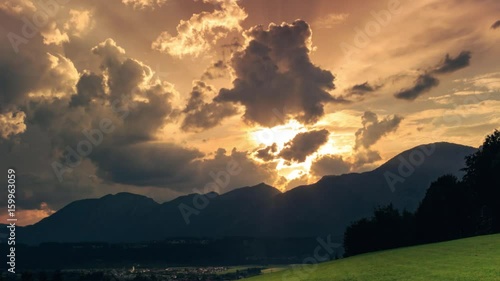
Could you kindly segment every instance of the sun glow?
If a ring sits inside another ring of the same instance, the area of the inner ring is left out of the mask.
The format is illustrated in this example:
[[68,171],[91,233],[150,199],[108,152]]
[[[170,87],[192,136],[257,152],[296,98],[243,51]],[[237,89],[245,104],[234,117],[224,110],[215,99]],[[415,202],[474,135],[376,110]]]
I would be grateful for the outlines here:
[[[312,181],[316,179],[310,174],[311,166],[316,158],[323,155],[334,154],[339,154],[346,153],[347,149],[343,147],[337,147],[335,139],[335,135],[331,134],[327,143],[320,148],[316,153],[308,156],[304,162],[300,163],[291,163],[279,158],[274,160],[277,164],[276,169],[279,175],[285,178],[289,182],[293,180],[301,178],[305,175],[307,179]],[[277,126],[270,128],[258,128],[250,132],[251,139],[262,148],[276,144],[277,152],[273,154],[276,155],[284,148],[286,144],[294,138],[297,134],[309,131],[312,128],[307,128],[297,121],[292,120],[286,124]]]
[[287,124],[276,126],[272,128],[264,128],[262,127],[255,130],[251,133],[253,140],[259,145],[270,146],[276,143],[279,150],[283,149],[284,145],[291,140],[298,134],[302,132],[306,132],[307,128],[297,121],[291,119]]

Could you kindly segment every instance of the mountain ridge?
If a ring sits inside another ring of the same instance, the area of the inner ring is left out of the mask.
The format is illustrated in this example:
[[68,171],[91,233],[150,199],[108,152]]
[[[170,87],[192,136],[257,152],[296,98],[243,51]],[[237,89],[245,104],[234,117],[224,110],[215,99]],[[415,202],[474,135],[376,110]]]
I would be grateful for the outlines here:
[[[477,150],[471,147],[441,142],[418,146],[399,154],[372,171],[323,177],[316,183],[302,186],[283,192],[265,183],[235,189],[222,194],[212,193],[206,206],[194,210],[187,221],[179,209],[181,203],[194,208],[193,201],[199,194],[185,195],[163,203],[159,203],[146,196],[123,192],[106,195],[98,199],[85,199],[72,202],[51,216],[33,225],[20,229],[20,237],[29,244],[36,244],[44,242],[84,242],[91,241],[114,242],[138,242],[164,239],[170,237],[221,237],[233,236],[312,237],[329,234],[340,237],[346,225],[359,218],[370,214],[375,206],[391,203],[401,209],[414,210],[418,205],[430,183],[441,175],[449,173],[460,175],[460,169],[465,166],[464,158]],[[390,187],[385,175],[390,172],[398,177],[398,170],[405,162],[417,164],[408,175],[401,176],[394,188]],[[433,145],[435,150],[427,154],[422,149]],[[417,155],[425,157],[416,163]]]

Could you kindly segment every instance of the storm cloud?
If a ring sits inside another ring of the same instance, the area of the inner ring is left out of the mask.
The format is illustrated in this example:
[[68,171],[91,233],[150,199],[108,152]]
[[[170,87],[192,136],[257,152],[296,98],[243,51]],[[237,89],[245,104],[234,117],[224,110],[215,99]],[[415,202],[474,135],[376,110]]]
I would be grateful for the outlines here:
[[[254,123],[269,127],[286,123],[288,119],[294,118],[303,123],[312,124],[318,121],[324,114],[324,108],[325,104],[337,101],[327,92],[334,89],[334,77],[330,71],[324,70],[313,64],[310,59],[311,41],[312,32],[306,21],[298,20],[291,24],[276,25],[272,24],[266,29],[261,26],[254,27],[247,32],[250,41],[247,47],[242,51],[235,53],[232,60],[232,66],[236,75],[232,89],[222,89],[214,101],[221,102],[234,102],[245,106],[244,120],[249,123]],[[283,118],[277,118],[275,112],[284,108],[288,111],[283,112]]]
[[363,128],[359,129],[355,134],[356,138],[355,146],[355,150],[362,148],[368,149],[377,142],[384,136],[388,134],[397,130],[403,118],[396,115],[391,117],[389,116],[380,121],[379,120],[377,114],[368,111],[363,114],[362,118],[362,122]]
[[276,158],[276,154],[278,150],[277,144],[275,143],[273,143],[273,144],[262,149],[257,150],[255,154],[255,157],[265,161],[270,161],[275,159]]
[[327,143],[329,134],[328,130],[316,130],[297,134],[292,140],[286,143],[284,148],[280,151],[279,156],[284,159],[288,161],[299,162],[304,162],[306,159],[306,157],[314,153],[323,145]]
[[373,85],[367,82],[364,83],[360,84],[358,84],[353,86],[346,91],[348,92],[347,95],[350,96],[363,96],[369,93],[375,92],[376,91],[382,87],[381,85]]
[[419,75],[415,81],[412,87],[403,89],[395,94],[394,95],[396,98],[411,101],[428,92],[433,88],[437,87],[440,83],[440,80],[435,76],[451,73],[467,67],[470,65],[471,55],[471,51],[462,51],[460,54],[453,58],[447,53],[444,60],[437,65],[434,69],[428,72]]
[[201,81],[196,81],[187,104],[183,111],[185,115],[181,128],[185,131],[193,131],[209,129],[219,125],[223,119],[234,115],[238,113],[238,108],[229,102],[219,103],[213,102],[208,103],[204,101],[205,97],[211,95],[215,95],[215,90],[209,85]]
[[230,67],[226,62],[222,60],[218,60],[207,68],[207,69],[202,76],[201,80],[212,80],[221,78],[228,77],[230,72]]
[[351,169],[352,165],[349,161],[338,155],[324,155],[313,162],[311,168],[311,172],[317,176],[334,175],[340,175],[348,173]]
[[433,76],[429,74],[423,74],[418,76],[418,77],[415,81],[413,86],[409,88],[403,89],[394,95],[396,98],[401,99],[412,101],[414,100],[423,94],[429,92],[432,88],[437,87],[440,83],[438,79]]
[[451,55],[447,54],[444,60],[434,71],[434,73],[439,74],[450,73],[466,67],[470,65],[471,56],[471,52],[469,51],[462,51],[459,55],[454,58],[453,58],[449,56]]

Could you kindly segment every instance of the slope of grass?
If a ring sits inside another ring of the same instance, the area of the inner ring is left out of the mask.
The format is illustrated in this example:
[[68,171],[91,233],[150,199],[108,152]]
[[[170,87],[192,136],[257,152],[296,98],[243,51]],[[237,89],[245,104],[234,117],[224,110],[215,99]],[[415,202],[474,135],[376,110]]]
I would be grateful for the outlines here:
[[301,280],[316,281],[415,281],[431,281],[435,280],[442,281],[469,281],[474,280],[487,281],[500,280],[500,235],[490,235],[446,242],[366,254],[344,259],[304,267],[300,266],[281,272],[266,274],[245,280],[258,281],[297,281]]

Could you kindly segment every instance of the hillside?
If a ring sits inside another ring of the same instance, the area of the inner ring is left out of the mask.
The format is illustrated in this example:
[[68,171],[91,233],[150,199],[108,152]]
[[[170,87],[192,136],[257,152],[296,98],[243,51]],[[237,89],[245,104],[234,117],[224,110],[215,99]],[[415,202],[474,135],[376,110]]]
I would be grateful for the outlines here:
[[500,235],[490,235],[439,243],[367,254],[344,259],[305,267],[299,266],[283,271],[264,275],[244,280],[255,281],[280,281],[284,280],[333,281],[393,281],[397,280],[414,281],[429,281],[470,280],[493,281],[499,280],[500,272]]

